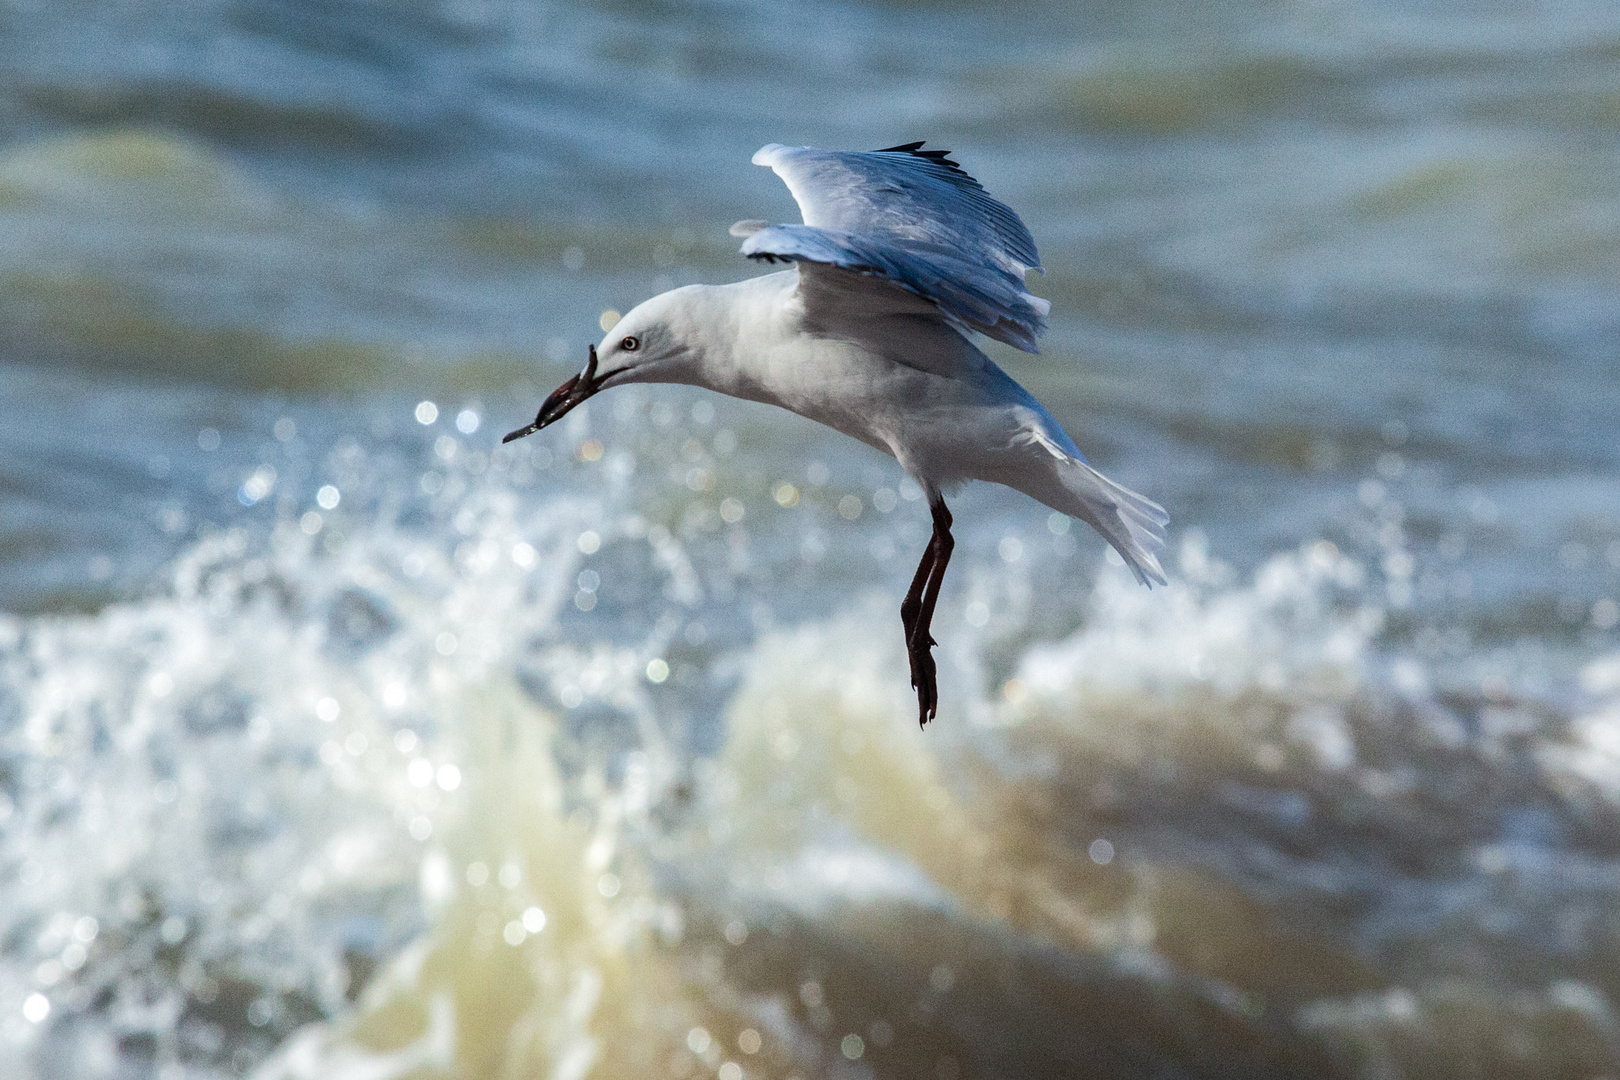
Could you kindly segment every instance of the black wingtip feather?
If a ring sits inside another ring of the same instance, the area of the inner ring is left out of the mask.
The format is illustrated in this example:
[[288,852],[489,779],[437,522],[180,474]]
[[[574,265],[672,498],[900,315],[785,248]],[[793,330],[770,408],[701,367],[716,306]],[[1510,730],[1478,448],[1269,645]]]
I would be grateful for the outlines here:
[[881,149],[874,152],[885,153],[905,153],[930,160],[958,172],[962,171],[961,165],[947,156],[953,151],[945,150],[926,150],[920,149],[925,145],[925,141],[917,141]]

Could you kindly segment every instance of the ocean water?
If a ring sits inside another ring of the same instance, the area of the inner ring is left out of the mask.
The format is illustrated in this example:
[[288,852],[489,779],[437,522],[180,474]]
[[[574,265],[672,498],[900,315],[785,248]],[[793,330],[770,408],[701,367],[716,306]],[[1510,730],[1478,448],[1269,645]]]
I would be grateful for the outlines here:
[[[22,1078],[957,1080],[1069,1077],[1613,1078],[1620,1075],[1620,629],[1620,9],[1601,3],[1384,4],[1373,0],[1093,4],[174,0],[163,4],[0,1],[0,821],[0,1075]],[[941,716],[917,730],[896,609],[929,532],[925,506],[891,460],[787,414],[678,387],[615,389],[535,438],[499,445],[582,360],[603,316],[673,285],[753,275],[725,228],[737,218],[796,219],[785,189],[747,158],[766,141],[869,148],[917,139],[944,148],[1026,218],[1041,249],[1054,316],[1040,356],[987,350],[1047,403],[1098,466],[1171,512],[1170,586],[1140,590],[1089,530],[1002,488],[971,486],[952,502],[959,542],[938,615]]]

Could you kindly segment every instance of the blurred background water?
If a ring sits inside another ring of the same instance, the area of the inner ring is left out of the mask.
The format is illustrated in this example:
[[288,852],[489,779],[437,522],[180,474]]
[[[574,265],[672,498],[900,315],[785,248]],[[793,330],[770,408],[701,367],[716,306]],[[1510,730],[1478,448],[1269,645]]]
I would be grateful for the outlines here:
[[[0,1073],[30,1078],[827,1077],[1612,1077],[1620,1075],[1620,387],[1620,8],[1583,0],[1462,5],[1348,0],[1086,3],[409,0],[0,0],[0,822]],[[747,158],[766,141],[867,149],[920,138],[948,149],[1033,228],[1053,323],[1040,357],[989,347],[1113,477],[1162,501],[1173,517],[1170,588],[1139,591],[1091,533],[1011,492],[979,485],[955,500],[959,545],[937,619],[943,710],[917,732],[895,610],[928,533],[925,509],[891,460],[784,413],[673,387],[616,389],[536,438],[500,447],[599,335],[598,318],[673,285],[751,276],[725,226],[742,217],[797,220],[786,190]]]

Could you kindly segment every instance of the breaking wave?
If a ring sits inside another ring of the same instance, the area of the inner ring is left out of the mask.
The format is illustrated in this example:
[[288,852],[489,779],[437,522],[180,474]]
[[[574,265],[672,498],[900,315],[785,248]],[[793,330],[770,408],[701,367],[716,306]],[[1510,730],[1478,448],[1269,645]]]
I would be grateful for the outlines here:
[[[1590,664],[1574,706],[1512,694],[1436,690],[1424,665],[1381,644],[1389,589],[1379,569],[1318,540],[1240,576],[1189,535],[1170,589],[1149,594],[1107,565],[1073,633],[1037,641],[1018,627],[1040,559],[967,567],[942,613],[941,680],[953,714],[917,731],[886,593],[783,624],[756,610],[750,634],[705,650],[690,624],[728,594],[716,566],[746,580],[741,524],[663,527],[624,509],[648,502],[629,465],[527,491],[541,463],[528,453],[451,453],[416,497],[389,497],[388,469],[349,445],[333,453],[349,477],[334,509],[211,531],[184,553],[156,593],[85,616],[9,618],[0,631],[5,710],[3,1050],[12,1076],[672,1076],[1312,1075],[1579,1076],[1615,1060],[1614,850],[1620,782],[1615,659]],[[662,610],[619,609],[596,569],[611,565]]]

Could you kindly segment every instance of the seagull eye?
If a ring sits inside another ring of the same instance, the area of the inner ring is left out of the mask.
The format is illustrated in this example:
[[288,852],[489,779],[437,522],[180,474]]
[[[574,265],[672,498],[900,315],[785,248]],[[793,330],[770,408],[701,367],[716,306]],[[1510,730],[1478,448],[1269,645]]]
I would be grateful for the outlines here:
[[621,350],[627,352],[633,352],[639,349],[640,345],[639,339],[634,336],[626,336],[620,343]]

